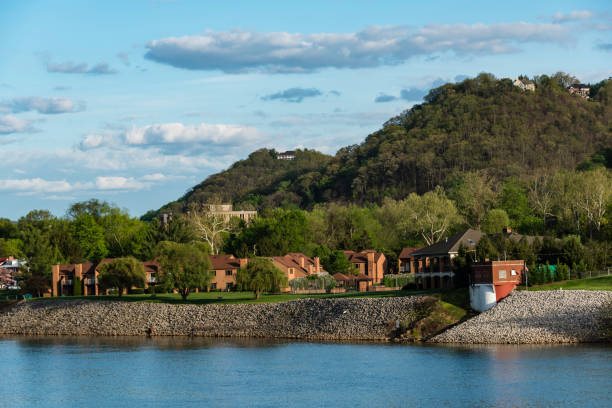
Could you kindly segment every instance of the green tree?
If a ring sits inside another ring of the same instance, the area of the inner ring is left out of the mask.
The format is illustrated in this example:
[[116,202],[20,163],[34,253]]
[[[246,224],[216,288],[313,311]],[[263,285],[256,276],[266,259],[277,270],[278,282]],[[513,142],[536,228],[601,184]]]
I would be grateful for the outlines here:
[[502,209],[491,209],[487,214],[482,226],[482,230],[487,233],[492,234],[497,234],[501,233],[504,227],[508,227],[510,225],[510,221],[508,216],[506,212]]
[[143,287],[144,285],[146,276],[142,262],[132,257],[118,258],[108,263],[103,264],[99,269],[98,281],[100,286],[106,289],[116,288],[120,297],[124,291],[133,287]]
[[75,277],[73,281],[73,296],[82,296],[82,281],[79,277]]
[[83,251],[83,255],[89,260],[93,262],[98,262],[107,256],[108,250],[105,243],[104,230],[96,221],[94,217],[91,214],[85,213],[77,216],[73,222],[71,227],[73,235],[75,239]]
[[273,264],[272,260],[265,258],[255,258],[248,261],[246,267],[240,268],[236,276],[236,284],[239,290],[246,291],[254,291],[255,299],[259,299],[262,292],[276,292],[287,286],[288,282],[287,278],[283,272]]
[[161,267],[160,285],[165,288],[171,290],[177,290],[185,301],[192,290],[199,289],[203,289],[207,287],[212,279],[211,266],[208,255],[201,246],[179,243],[168,241],[161,241],[156,248],[157,259]]

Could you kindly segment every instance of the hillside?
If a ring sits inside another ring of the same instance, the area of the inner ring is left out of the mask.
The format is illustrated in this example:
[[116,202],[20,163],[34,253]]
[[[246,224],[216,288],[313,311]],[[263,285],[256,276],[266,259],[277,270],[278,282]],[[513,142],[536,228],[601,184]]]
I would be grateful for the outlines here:
[[368,136],[362,144],[341,148],[333,158],[310,150],[298,151],[295,161],[276,160],[274,151],[263,149],[236,163],[229,169],[209,177],[175,202],[168,204],[164,208],[180,211],[190,202],[220,201],[231,202],[242,208],[296,205],[307,209],[316,203],[334,201],[363,203],[381,201],[386,195],[399,200],[412,192],[424,193],[437,185],[451,186],[462,173],[474,170],[485,171],[497,181],[513,176],[525,178],[539,169],[573,169],[588,162],[593,156],[612,147],[612,91],[610,81],[597,84],[597,93],[590,101],[568,93],[565,87],[567,78],[542,76],[535,78],[537,87],[535,92],[524,91],[514,86],[509,79],[496,79],[490,74],[481,74],[475,78],[433,89],[426,97],[424,103],[417,105],[385,123],[381,129]]

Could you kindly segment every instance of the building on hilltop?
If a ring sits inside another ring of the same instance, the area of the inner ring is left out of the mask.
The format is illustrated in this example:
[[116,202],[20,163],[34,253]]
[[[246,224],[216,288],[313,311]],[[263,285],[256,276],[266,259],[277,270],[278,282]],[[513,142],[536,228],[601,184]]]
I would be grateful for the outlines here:
[[284,151],[286,152],[281,152],[277,154],[277,159],[282,160],[294,160],[296,156],[295,157],[296,152],[294,151]]
[[568,90],[570,94],[576,94],[586,99],[589,99],[590,89],[589,85],[584,84],[576,83],[578,84],[573,84],[568,87]]
[[224,218],[227,223],[233,217],[237,217],[246,222],[247,224],[253,219],[257,216],[257,211],[237,211],[233,210],[232,204],[205,204],[203,207],[205,212],[211,215],[220,216]]
[[516,86],[525,91],[535,91],[535,84],[534,82],[529,80],[525,77],[518,77],[514,80],[513,85]]
[[348,260],[352,265],[357,275],[363,275],[366,277],[371,279],[373,284],[378,284],[382,282],[383,276],[386,272],[387,268],[387,260],[384,254],[373,250],[366,250],[359,252],[345,250],[344,253]]

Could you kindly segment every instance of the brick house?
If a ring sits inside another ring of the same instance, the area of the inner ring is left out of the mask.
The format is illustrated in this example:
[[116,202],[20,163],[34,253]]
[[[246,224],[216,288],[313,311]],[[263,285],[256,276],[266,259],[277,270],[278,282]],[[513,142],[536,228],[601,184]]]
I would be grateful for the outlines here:
[[212,266],[213,278],[209,288],[212,290],[230,291],[235,286],[236,280],[236,275],[239,268],[246,266],[248,259],[244,258],[237,258],[232,255],[210,255],[209,258]]
[[[51,288],[52,296],[72,296],[74,293],[74,287],[77,277],[81,282],[81,293],[85,296],[104,294],[106,292],[98,285],[98,280],[99,268],[103,265],[111,262],[115,259],[109,258],[105,258],[97,264],[89,263],[73,264],[61,265],[57,264],[52,266],[52,281]],[[142,261],[145,272],[145,288],[156,283],[160,269],[159,264],[155,261]]]
[[402,274],[403,273],[415,273],[414,266],[414,258],[411,254],[422,248],[418,247],[413,247],[411,248],[403,248],[398,257],[398,273]]
[[385,255],[374,250],[366,250],[359,252],[345,250],[344,253],[350,263],[351,263],[354,270],[358,271],[358,275],[363,275],[372,279],[372,284],[377,284],[382,282],[383,276],[386,272],[387,268],[387,260]]
[[481,312],[488,310],[494,306],[499,301],[507,296],[515,287],[521,283],[526,269],[524,260],[507,260],[505,261],[487,261],[473,264],[471,269],[469,290],[471,307],[475,310]]
[[301,253],[289,253],[283,256],[276,256],[270,258],[274,264],[276,266],[284,272],[288,279],[288,281],[297,278],[305,277],[309,275],[316,274],[327,273],[321,266],[319,257],[311,258]]

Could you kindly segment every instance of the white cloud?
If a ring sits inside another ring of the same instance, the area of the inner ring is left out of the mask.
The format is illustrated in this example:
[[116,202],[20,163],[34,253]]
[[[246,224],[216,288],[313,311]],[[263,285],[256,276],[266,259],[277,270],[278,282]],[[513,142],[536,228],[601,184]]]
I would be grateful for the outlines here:
[[223,144],[247,141],[257,139],[259,135],[257,130],[253,128],[235,125],[215,124],[202,123],[198,125],[185,125],[181,123],[167,123],[165,124],[159,124],[149,125],[142,127],[133,127],[124,134],[124,139],[127,145],[162,144],[178,144],[200,142],[206,142],[218,144]]
[[66,181],[67,180],[54,181],[45,180],[41,178],[33,178],[29,179],[0,179],[0,191],[22,192],[31,193],[62,193],[72,191],[76,189],[91,188],[91,183],[80,183],[72,184]]
[[156,173],[152,174],[149,174],[142,177],[140,179],[144,181],[150,181],[157,182],[166,180],[168,177],[161,173]]
[[140,181],[132,177],[111,176],[107,177],[96,177],[95,184],[98,189],[103,190],[141,190],[150,187],[151,184]]
[[232,73],[259,71],[272,73],[307,72],[326,67],[345,68],[359,68],[402,63],[414,56],[431,54],[448,51],[463,55],[508,53],[518,51],[518,44],[535,42],[564,44],[571,40],[570,32],[567,27],[551,23],[536,23],[515,22],[492,24],[431,24],[418,28],[403,26],[371,26],[354,33],[322,33],[310,34],[279,32],[264,33],[260,32],[236,30],[225,32],[207,31],[200,35],[170,37],[152,41],[147,44],[146,58],[180,68],[199,70],[219,70]]
[[29,96],[31,97],[19,97],[4,101],[0,105],[0,109],[6,110],[15,113],[31,111],[36,111],[42,114],[55,114],[80,111],[85,109],[85,102],[79,102],[76,106],[71,99],[62,97],[58,98],[46,98]]
[[7,134],[25,132],[30,132],[35,130],[31,127],[32,121],[22,119],[12,115],[7,115],[0,117],[0,134]]
[[576,10],[566,14],[558,12],[553,15],[553,22],[558,23],[562,23],[590,19],[596,16],[593,12],[586,10]]

